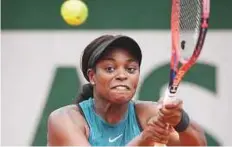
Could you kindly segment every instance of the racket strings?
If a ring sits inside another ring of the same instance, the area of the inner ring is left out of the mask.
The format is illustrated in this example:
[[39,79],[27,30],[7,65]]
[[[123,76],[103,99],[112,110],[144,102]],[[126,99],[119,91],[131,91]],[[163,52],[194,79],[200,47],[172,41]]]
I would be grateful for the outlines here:
[[200,0],[181,0],[180,3],[180,18],[179,16],[180,22],[180,30],[185,31],[194,31],[195,29],[200,27],[201,13],[201,4]]
[[201,0],[180,0],[179,21],[179,25],[180,41],[179,39],[180,62],[182,59],[182,62],[187,62],[189,59],[191,57],[196,45],[200,30],[201,18],[202,8],[202,4]]

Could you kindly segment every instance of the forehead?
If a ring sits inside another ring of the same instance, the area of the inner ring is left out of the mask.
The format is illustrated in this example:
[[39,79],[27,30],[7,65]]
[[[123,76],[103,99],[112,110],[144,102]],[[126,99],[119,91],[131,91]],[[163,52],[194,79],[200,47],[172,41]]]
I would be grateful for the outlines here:
[[121,55],[123,55],[125,57],[134,58],[134,54],[128,49],[124,48],[110,48],[104,52],[100,58],[100,60],[105,58],[108,57],[113,57],[120,54]]

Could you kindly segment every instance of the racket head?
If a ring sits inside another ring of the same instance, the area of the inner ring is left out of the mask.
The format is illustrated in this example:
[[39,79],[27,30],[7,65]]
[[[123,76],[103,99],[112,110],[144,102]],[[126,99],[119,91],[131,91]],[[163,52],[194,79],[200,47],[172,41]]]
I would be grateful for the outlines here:
[[171,31],[172,49],[171,53],[170,72],[169,91],[172,95],[176,93],[180,82],[187,71],[194,65],[200,54],[203,46],[207,31],[210,11],[210,0],[172,0],[171,24]]

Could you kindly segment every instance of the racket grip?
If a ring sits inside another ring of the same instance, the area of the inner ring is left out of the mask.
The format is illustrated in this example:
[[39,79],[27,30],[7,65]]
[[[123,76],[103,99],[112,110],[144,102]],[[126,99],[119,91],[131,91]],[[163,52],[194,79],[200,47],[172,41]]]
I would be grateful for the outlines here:
[[164,100],[164,104],[168,102],[169,101],[175,100],[176,96],[176,93],[170,93],[170,91],[168,87],[165,92]]

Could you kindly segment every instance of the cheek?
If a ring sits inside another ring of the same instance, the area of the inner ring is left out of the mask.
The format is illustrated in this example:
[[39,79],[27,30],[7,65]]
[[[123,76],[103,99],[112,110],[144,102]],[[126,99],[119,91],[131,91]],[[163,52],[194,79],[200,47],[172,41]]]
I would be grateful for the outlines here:
[[96,84],[98,88],[99,86],[99,91],[101,89],[105,89],[109,88],[110,85],[109,85],[112,78],[113,77],[109,75],[101,72],[100,71],[96,74],[95,81]]
[[131,82],[132,86],[136,89],[139,81],[139,75],[139,74],[132,77],[131,78]]

